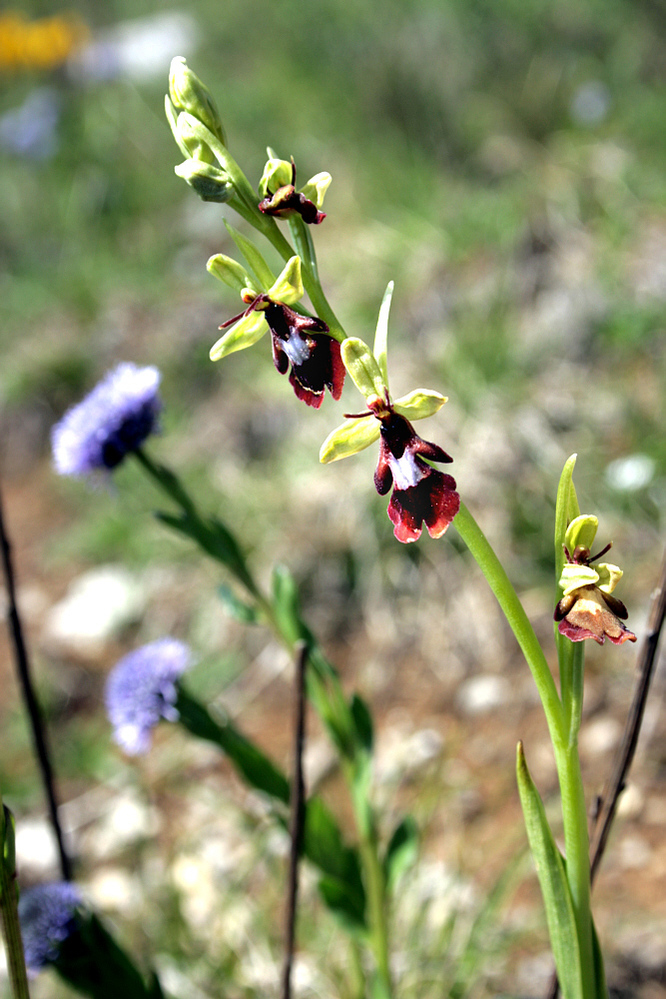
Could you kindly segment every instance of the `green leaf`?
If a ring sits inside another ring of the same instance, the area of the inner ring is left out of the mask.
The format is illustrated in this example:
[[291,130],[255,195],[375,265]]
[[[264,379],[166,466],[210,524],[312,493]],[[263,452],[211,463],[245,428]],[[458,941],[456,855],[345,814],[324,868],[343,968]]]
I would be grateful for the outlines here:
[[606,980],[603,957],[594,921],[592,919],[592,939],[594,970],[594,975],[596,991],[596,995],[595,999],[608,999],[608,988]]
[[160,994],[152,983],[148,986],[127,953],[121,948],[95,915],[85,912],[78,915],[77,920],[79,932],[71,934],[62,944],[54,965],[60,976],[78,991],[95,999],[116,999],[121,996],[125,999],[153,999]]
[[321,879],[318,886],[322,899],[331,912],[337,916],[348,931],[357,934],[365,934],[367,930],[364,913],[359,907],[357,898],[354,893],[350,892],[348,886],[337,880],[328,876]]
[[155,516],[164,524],[195,541],[206,554],[225,565],[246,587],[251,592],[255,592],[255,587],[244,556],[235,538],[222,522],[214,518],[203,519],[193,510],[185,510],[180,514],[174,515],[163,512],[156,512]]
[[519,741],[517,749],[517,782],[530,846],[535,863],[544,901],[552,949],[562,992],[563,999],[583,999],[583,977],[573,904],[563,861],[547,821],[542,801],[528,771],[522,745]]
[[259,286],[266,292],[272,286],[275,280],[273,273],[260,252],[251,242],[225,220],[225,226],[231,237],[244,257],[250,270],[255,276]]
[[385,879],[389,890],[393,890],[399,877],[403,873],[415,863],[417,857],[419,844],[419,834],[417,825],[412,816],[405,816],[394,830],[388,845],[384,860]]
[[225,607],[230,616],[236,620],[248,624],[256,624],[260,619],[260,615],[256,606],[251,605],[240,599],[232,589],[232,588],[222,583],[218,588],[217,592]]
[[280,801],[284,804],[288,804],[290,799],[290,785],[287,779],[258,747],[241,733],[229,720],[216,720],[206,708],[193,698],[179,685],[176,706],[181,724],[194,735],[217,745],[228,757],[240,774],[250,786]]
[[351,712],[354,722],[358,741],[360,746],[369,753],[372,752],[374,735],[373,730],[373,722],[371,714],[367,704],[358,694],[354,693],[351,700]]
[[384,382],[388,388],[387,342],[388,338],[388,327],[389,317],[394,286],[394,282],[390,280],[385,291],[379,312],[375,335],[373,352]]

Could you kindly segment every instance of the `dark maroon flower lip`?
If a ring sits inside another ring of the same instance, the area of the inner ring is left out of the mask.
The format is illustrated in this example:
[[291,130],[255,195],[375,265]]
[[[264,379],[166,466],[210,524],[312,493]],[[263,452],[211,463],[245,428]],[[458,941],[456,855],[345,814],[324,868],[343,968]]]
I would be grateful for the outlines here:
[[297,397],[317,410],[321,406],[326,387],[336,401],[341,397],[346,369],[342,361],[339,342],[329,334],[327,324],[321,319],[300,315],[286,305],[271,302],[266,310],[266,318],[271,334],[274,364],[279,373],[284,374],[290,369],[289,380]]
[[298,213],[306,224],[319,224],[326,218],[326,213],[321,212],[314,203],[303,194],[298,192],[291,183],[280,188],[272,195],[266,197],[259,202],[258,207],[262,213],[275,217],[285,219]]
[[460,502],[454,478],[432,467],[424,458],[443,463],[450,463],[453,459],[440,447],[419,437],[410,422],[394,411],[389,402],[386,415],[380,418],[380,455],[374,478],[376,490],[383,496],[394,486],[387,514],[393,523],[395,538],[404,543],[415,541],[421,536],[423,522],[432,538],[438,538],[443,535],[459,510]]

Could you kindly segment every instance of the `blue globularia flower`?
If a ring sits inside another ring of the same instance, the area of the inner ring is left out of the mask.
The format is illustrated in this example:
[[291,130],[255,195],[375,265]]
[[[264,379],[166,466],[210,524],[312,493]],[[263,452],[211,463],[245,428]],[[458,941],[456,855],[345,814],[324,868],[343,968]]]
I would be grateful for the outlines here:
[[161,375],[156,367],[140,367],[127,361],[118,365],[77,405],[70,409],[52,429],[52,447],[54,464],[57,472],[64,475],[80,476],[101,469],[112,469],[121,462],[128,453],[138,448],[155,429],[161,406],[158,390]]
[[82,901],[79,891],[73,884],[66,882],[54,882],[33,887],[21,892],[18,906],[26,965],[30,972],[35,973],[47,964],[57,960],[61,945],[77,928],[75,914]]
[[191,664],[191,652],[185,644],[172,638],[165,638],[145,645],[128,654],[118,662],[109,675],[106,687],[106,704],[107,714],[114,729],[114,741],[129,754],[135,755],[147,752],[150,746],[152,728],[163,718],[170,721],[178,721],[179,713],[175,706],[177,699],[176,681]]

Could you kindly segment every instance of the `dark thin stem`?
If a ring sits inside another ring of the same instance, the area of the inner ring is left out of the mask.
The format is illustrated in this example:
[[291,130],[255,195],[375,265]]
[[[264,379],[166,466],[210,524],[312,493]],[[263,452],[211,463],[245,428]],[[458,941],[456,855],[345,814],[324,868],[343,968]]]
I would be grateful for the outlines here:
[[[666,561],[665,557],[658,587],[653,595],[646,633],[638,651],[636,672],[638,677],[623,736],[613,767],[597,809],[594,824],[594,836],[592,845],[591,878],[593,882],[603,857],[621,793],[625,786],[627,775],[633,761],[649,692],[660,634],[666,614]],[[559,994],[559,982],[554,974],[546,999],[556,999]]]
[[298,868],[303,836],[305,809],[305,791],[303,771],[303,754],[305,738],[305,675],[308,656],[307,646],[302,641],[297,647],[295,687],[294,748],[294,772],[292,788],[290,826],[291,844],[288,879],[288,890],[286,910],[285,947],[282,981],[282,999],[291,999],[291,977],[294,950],[298,887]]
[[658,587],[653,596],[646,633],[639,649],[636,670],[638,677],[622,740],[613,768],[602,797],[595,827],[592,849],[591,876],[593,881],[603,856],[611,826],[615,816],[620,795],[625,785],[627,775],[633,761],[649,692],[660,634],[666,613],[666,561],[665,557]]
[[2,507],[2,498],[0,494],[0,543],[4,576],[7,593],[9,626],[13,643],[15,663],[19,678],[19,683],[30,722],[35,749],[42,780],[48,803],[50,817],[57,841],[62,876],[64,880],[72,880],[72,865],[65,848],[63,835],[58,816],[58,809],[54,781],[54,776],[47,744],[44,724],[32,681],[27,651],[16,599],[15,579],[13,569],[10,544],[5,526]]

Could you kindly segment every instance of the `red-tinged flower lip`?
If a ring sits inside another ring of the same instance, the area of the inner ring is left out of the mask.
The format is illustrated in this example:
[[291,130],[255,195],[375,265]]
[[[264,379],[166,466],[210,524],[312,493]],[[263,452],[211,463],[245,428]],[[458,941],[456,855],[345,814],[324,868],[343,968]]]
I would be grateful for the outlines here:
[[625,607],[620,601],[599,589],[595,584],[581,587],[561,600],[557,605],[554,616],[560,633],[572,641],[581,641],[590,638],[602,645],[607,637],[613,644],[622,644],[626,641],[636,642],[636,635],[628,629],[620,618],[628,616]]
[[431,537],[437,538],[443,535],[459,510],[460,502],[454,478],[432,467],[423,458],[447,463],[453,460],[441,447],[419,438],[408,420],[395,412],[389,405],[389,414],[380,418],[380,454],[374,480],[377,491],[384,496],[393,485],[393,491],[387,513],[394,526],[394,533],[399,542],[408,543],[420,538],[424,522]]
[[306,224],[319,224],[326,218],[326,213],[321,212],[314,203],[303,194],[296,191],[292,183],[279,188],[273,195],[267,196],[259,202],[258,207],[262,213],[279,218],[286,218],[298,213]]

